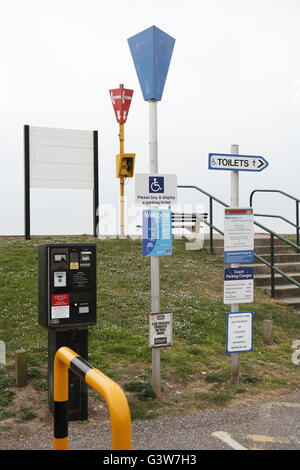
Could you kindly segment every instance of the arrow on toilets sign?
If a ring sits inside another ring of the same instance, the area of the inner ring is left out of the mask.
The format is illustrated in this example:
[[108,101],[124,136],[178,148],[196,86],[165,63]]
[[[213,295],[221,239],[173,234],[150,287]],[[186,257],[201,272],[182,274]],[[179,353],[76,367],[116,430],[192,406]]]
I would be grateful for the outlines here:
[[218,170],[241,171],[250,171],[259,172],[263,170],[268,167],[269,163],[264,157],[258,156],[236,155],[231,154],[227,154],[209,153],[208,168],[212,170]]

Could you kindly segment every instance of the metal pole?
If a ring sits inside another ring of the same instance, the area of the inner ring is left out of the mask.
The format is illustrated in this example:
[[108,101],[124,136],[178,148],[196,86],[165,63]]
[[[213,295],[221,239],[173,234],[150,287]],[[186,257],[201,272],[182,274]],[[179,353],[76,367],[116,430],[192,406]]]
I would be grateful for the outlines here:
[[24,211],[25,239],[28,240],[31,238],[30,233],[30,141],[29,143],[30,135],[30,129],[29,125],[25,125],[24,128]]
[[210,196],[209,201],[209,211],[210,217],[209,215],[210,225],[210,230],[209,228],[210,234],[210,253],[212,254],[214,253],[213,240],[213,204],[213,200]]
[[[299,223],[299,201],[296,201],[296,226],[297,224],[296,233],[296,242],[298,246],[300,244],[300,240]],[[300,251],[298,250],[297,250],[298,252]]]
[[94,237],[98,238],[99,232],[99,189],[98,166],[98,131],[95,130],[93,133],[94,163],[94,179],[93,202],[93,227]]
[[[124,189],[125,177],[121,176],[120,179],[120,221],[119,236],[120,238],[124,238],[125,234],[125,227],[124,206]],[[120,123],[119,126],[119,134],[120,152],[121,156],[124,152],[124,123]],[[120,84],[118,88],[124,88],[124,84]]]
[[[157,100],[149,100],[149,171],[150,175],[158,175],[158,156],[157,133]],[[160,313],[160,282],[159,261],[159,257],[151,256],[151,313]],[[160,398],[161,396],[160,360],[160,348],[152,348],[152,385],[156,398]]]
[[274,235],[272,234],[270,234],[270,253],[271,271],[271,297],[274,298],[275,298],[275,274],[274,267],[275,263],[274,244]]
[[[239,171],[231,171],[231,207],[239,207]],[[231,355],[231,366],[232,364],[231,372],[231,380],[233,384],[238,384],[239,380],[239,353],[235,353]],[[231,154],[239,155],[239,145],[231,145]],[[231,312],[239,312],[239,304],[231,304]],[[240,266],[236,264],[232,264],[231,267],[234,268]]]

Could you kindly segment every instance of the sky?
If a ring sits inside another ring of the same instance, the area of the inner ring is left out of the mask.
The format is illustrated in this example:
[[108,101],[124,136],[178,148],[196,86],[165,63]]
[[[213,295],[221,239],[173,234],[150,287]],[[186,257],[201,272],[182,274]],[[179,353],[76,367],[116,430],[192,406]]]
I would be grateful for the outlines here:
[[[118,128],[109,95],[109,89],[118,88],[120,83],[135,91],[125,127],[125,152],[136,153],[136,173],[147,173],[149,168],[148,103],[144,101],[127,42],[128,38],[154,25],[176,39],[174,50],[162,99],[158,104],[158,162],[160,172],[177,174],[179,185],[196,185],[230,204],[230,172],[208,170],[208,152],[229,153],[232,144],[239,145],[240,155],[262,155],[269,163],[269,167],[260,173],[240,172],[240,206],[249,206],[249,194],[255,189],[279,189],[299,198],[300,152],[300,3],[296,0],[172,0],[153,0],[149,3],[133,0],[122,1],[76,0],[0,0],[0,159],[1,171],[0,200],[0,235],[22,235],[24,231],[24,182],[23,125],[99,131],[99,164],[100,208],[111,207],[118,211],[119,181],[115,176],[115,156],[119,151]],[[92,233],[92,192],[87,190],[62,190],[31,189],[31,234],[71,234]],[[295,202],[279,195],[258,193],[254,198],[255,213],[280,214],[295,222]],[[178,202],[192,208],[200,206],[208,211],[208,199],[194,190],[178,189]],[[290,232],[289,226],[276,219],[259,218],[258,221],[282,233]],[[134,203],[134,181],[129,179],[125,189],[129,206]],[[215,207],[216,226],[223,227],[223,211]]]

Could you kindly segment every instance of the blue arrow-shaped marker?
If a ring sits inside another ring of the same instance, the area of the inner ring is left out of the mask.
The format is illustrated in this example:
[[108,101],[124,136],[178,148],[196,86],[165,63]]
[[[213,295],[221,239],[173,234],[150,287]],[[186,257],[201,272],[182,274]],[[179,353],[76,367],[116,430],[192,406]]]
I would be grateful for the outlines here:
[[164,32],[155,26],[153,26],[145,30],[128,39],[128,42],[143,95],[145,101],[154,100],[161,100],[168,71],[175,43],[175,39]]

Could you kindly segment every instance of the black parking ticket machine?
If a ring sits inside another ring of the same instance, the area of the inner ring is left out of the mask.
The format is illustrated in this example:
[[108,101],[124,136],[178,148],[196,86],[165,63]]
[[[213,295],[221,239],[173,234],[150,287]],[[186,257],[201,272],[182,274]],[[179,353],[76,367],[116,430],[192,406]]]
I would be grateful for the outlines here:
[[96,244],[90,243],[78,244],[71,243],[67,244],[47,244],[39,246],[39,323],[46,328],[81,327],[96,324]]

